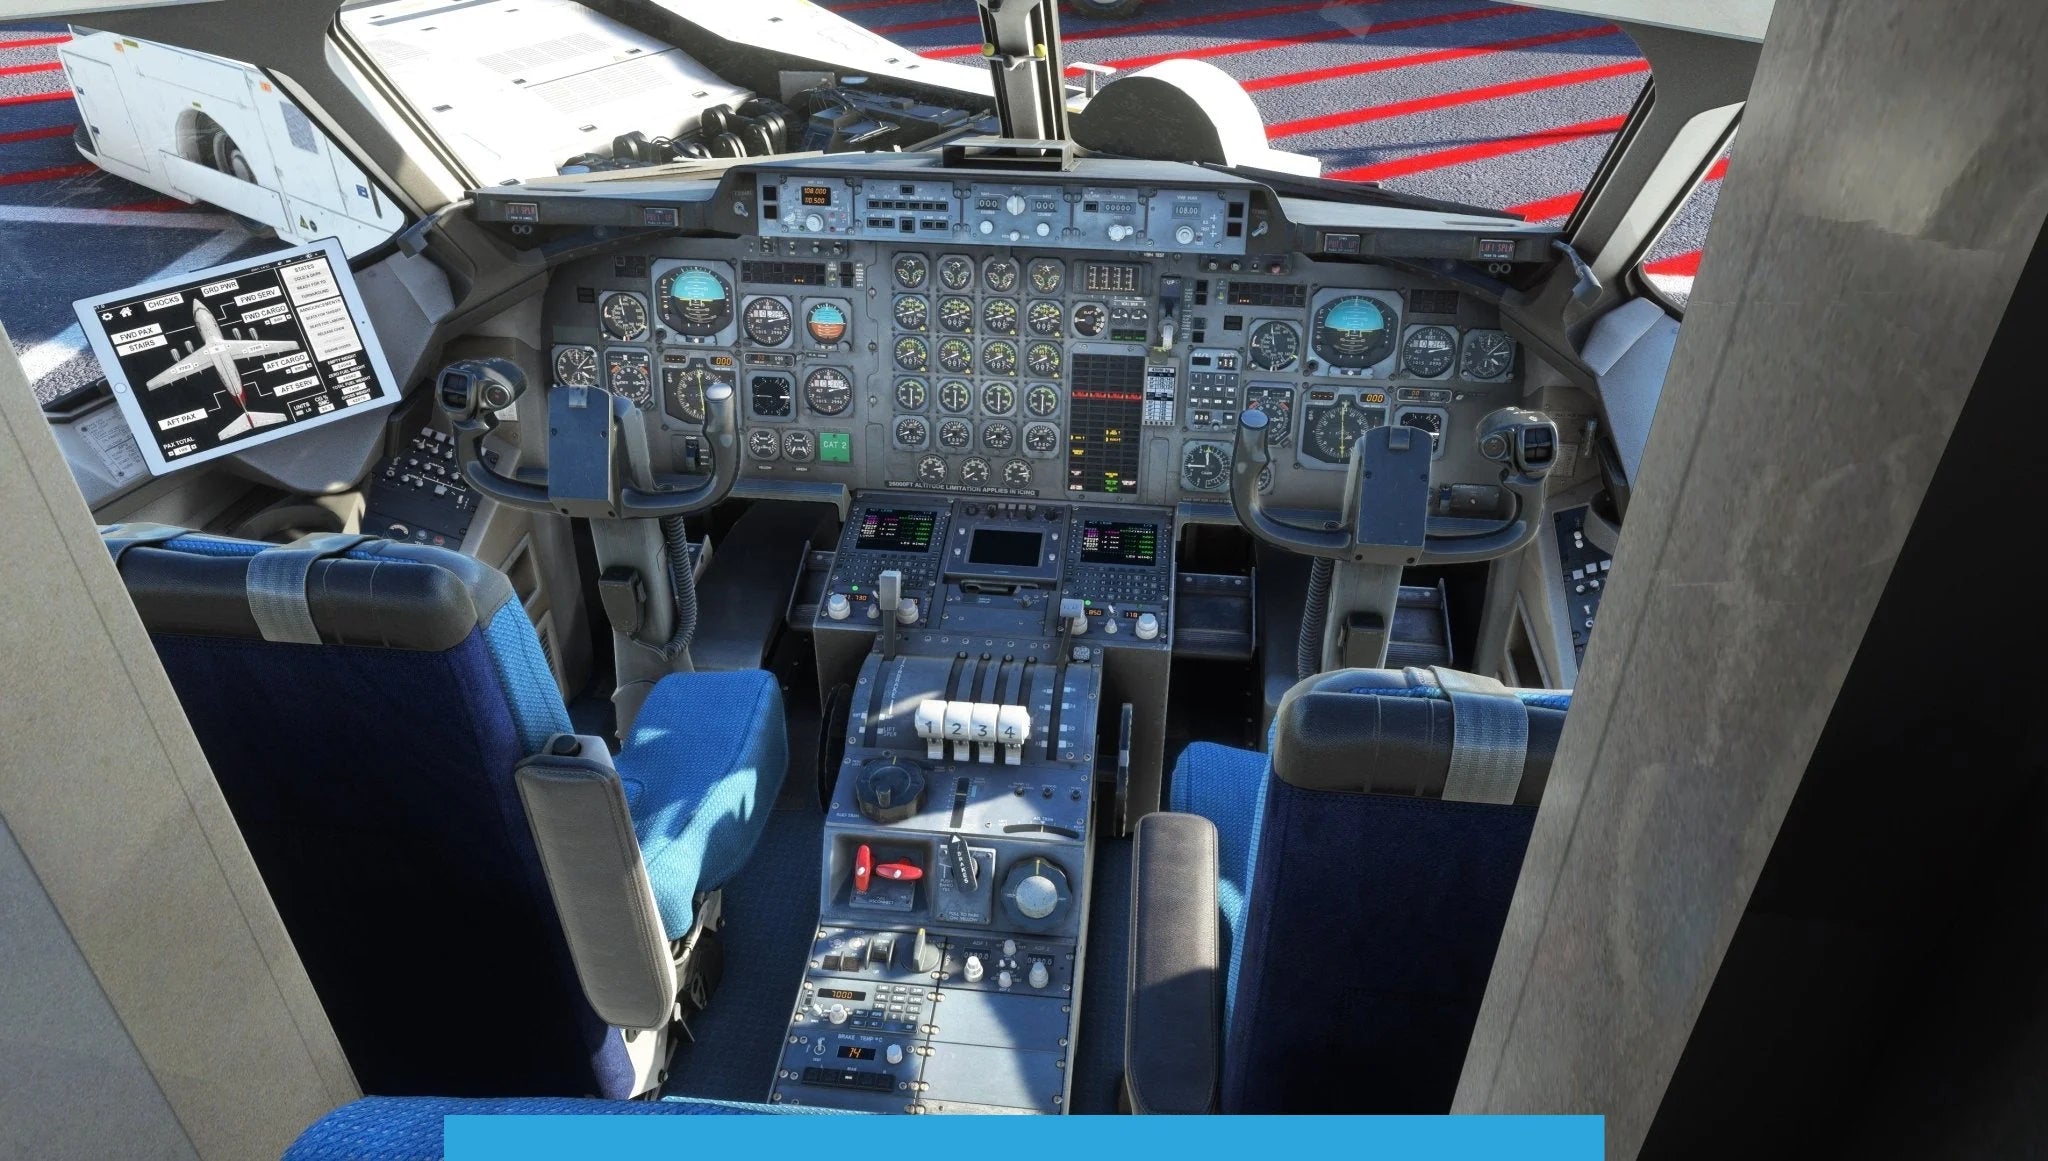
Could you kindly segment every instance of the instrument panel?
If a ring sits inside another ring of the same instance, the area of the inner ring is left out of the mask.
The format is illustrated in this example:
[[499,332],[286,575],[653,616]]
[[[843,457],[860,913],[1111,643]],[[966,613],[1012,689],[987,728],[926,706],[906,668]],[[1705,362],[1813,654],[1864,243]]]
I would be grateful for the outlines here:
[[[1368,263],[1315,261],[1301,254],[1237,258],[1190,252],[1089,251],[1051,245],[1032,228],[1003,229],[993,245],[967,227],[930,240],[917,236],[920,210],[890,210],[912,223],[901,241],[761,235],[732,239],[671,237],[643,243],[644,251],[581,259],[556,270],[545,307],[552,384],[608,387],[644,414],[659,471],[701,467],[705,389],[724,382],[737,393],[742,491],[772,495],[781,483],[1158,505],[1227,500],[1236,425],[1245,407],[1269,414],[1273,462],[1259,484],[1279,507],[1336,508],[1352,447],[1369,428],[1393,423],[1430,432],[1434,447],[1435,516],[1486,517],[1499,470],[1472,447],[1472,426],[1489,411],[1521,399],[1522,354],[1487,302],[1419,275]],[[769,229],[793,236],[846,190],[791,187]],[[904,207],[938,202],[906,195]]]

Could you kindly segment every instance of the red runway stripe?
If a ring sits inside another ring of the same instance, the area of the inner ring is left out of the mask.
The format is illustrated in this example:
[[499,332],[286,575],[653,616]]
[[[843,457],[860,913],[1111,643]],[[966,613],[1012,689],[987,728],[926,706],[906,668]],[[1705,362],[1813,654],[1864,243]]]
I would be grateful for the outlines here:
[[74,127],[70,125],[58,125],[0,134],[0,145],[4,145],[33,140],[49,139],[70,136]]
[[1582,197],[1582,190],[1570,193],[1506,208],[1507,212],[1516,214],[1531,222],[1538,222],[1569,215],[1576,207]]
[[1615,64],[1470,89],[1447,92],[1414,99],[1281,123],[1269,127],[1268,136],[1270,140],[1411,114],[1545,90],[1589,83],[1610,78],[1648,71],[1648,62],[1639,59]]
[[0,66],[0,76],[8,76],[59,71],[63,67],[58,61],[49,61],[24,65],[10,66]]
[[1702,253],[1699,249],[1687,252],[1646,264],[1643,268],[1645,273],[1657,275],[1696,276],[1700,262]]
[[1441,63],[1583,39],[1603,37],[1620,32],[1614,25],[1601,25],[1463,47],[1410,54],[1325,68],[1258,78],[1242,83],[1248,92],[1300,85],[1409,67]]
[[[1381,3],[1386,0],[1310,0],[1303,2],[1121,25],[1113,25],[1070,33],[1063,32],[1063,41],[1068,43],[1113,36],[1123,36],[1246,20],[1283,16],[1316,11]],[[933,58],[978,54],[982,46],[978,44],[922,50],[922,55]]]
[[98,172],[98,167],[88,163],[9,173],[0,173],[0,186],[27,184],[87,175]]
[[72,96],[72,92],[66,89],[52,92],[10,96],[0,96],[0,106],[6,106],[62,100],[69,100]]
[[1620,115],[1462,147],[1426,152],[1354,168],[1326,173],[1325,178],[1349,181],[1383,181],[1518,152],[1527,151],[1618,131],[1626,119]]
[[73,38],[67,34],[30,39],[12,40],[0,40],[0,51],[18,49],[56,45],[67,43]]
[[1207,59],[1224,56],[1289,48],[1299,45],[1370,36],[1422,27],[1476,20],[1527,11],[1517,6],[1503,5],[1380,23],[1361,31],[1341,27],[1316,31],[1295,36],[1256,40],[1228,41],[1207,47],[1102,62],[1107,66],[1122,69],[1136,69],[1174,59]]

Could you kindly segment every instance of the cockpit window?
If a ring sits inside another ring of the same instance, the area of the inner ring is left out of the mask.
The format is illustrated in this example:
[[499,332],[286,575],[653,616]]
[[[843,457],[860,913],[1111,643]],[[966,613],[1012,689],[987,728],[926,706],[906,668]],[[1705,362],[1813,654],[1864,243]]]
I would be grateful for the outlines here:
[[[1271,146],[1317,157],[1327,178],[1384,184],[1388,189],[1517,213],[1533,221],[1561,223],[1572,211],[1650,73],[1632,38],[1612,23],[1509,4],[1385,4],[1354,0],[1273,3],[1269,0],[1151,0],[1125,20],[1090,21],[1069,13],[1062,18],[1063,55],[1071,71],[1081,64],[1114,68],[1116,77],[1178,58],[1205,61],[1233,77],[1248,91],[1263,117]],[[931,59],[979,62],[976,17],[954,8],[841,0],[827,6]]]
[[1730,165],[1732,140],[1704,175],[1698,186],[1691,192],[1638,267],[1639,274],[1649,290],[1682,313],[1688,304],[1723,179]]

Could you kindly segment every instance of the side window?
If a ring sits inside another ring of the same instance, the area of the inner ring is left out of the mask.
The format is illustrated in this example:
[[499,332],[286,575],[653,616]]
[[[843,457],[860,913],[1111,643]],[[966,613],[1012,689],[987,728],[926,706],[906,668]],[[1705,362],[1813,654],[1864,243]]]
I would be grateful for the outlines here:
[[269,76],[240,62],[84,28],[41,22],[0,26],[7,120],[0,128],[0,182],[15,213],[0,250],[0,319],[44,404],[96,382],[99,372],[69,305],[81,297],[279,248],[335,236],[352,256],[379,246],[407,224],[407,214]]
[[1643,283],[1659,297],[1682,312],[1688,304],[1722,183],[1730,164],[1732,140],[1679,209],[1637,268]]

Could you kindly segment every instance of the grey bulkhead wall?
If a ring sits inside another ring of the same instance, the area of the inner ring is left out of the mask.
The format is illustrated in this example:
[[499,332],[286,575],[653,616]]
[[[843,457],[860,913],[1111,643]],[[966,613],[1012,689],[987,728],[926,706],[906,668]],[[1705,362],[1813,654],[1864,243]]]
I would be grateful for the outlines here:
[[1962,7],[1911,0],[1780,0],[1770,24],[1741,135],[1646,450],[1642,477],[1468,1054],[1455,1111],[1605,1114],[1609,1157],[1636,1156],[2047,211],[2048,94],[2038,63],[2048,57],[2048,7],[2035,0],[1990,0]]
[[207,1161],[274,1161],[304,1125],[360,1094],[351,1070],[18,362],[0,328],[0,1155],[15,1157],[195,1157]]

